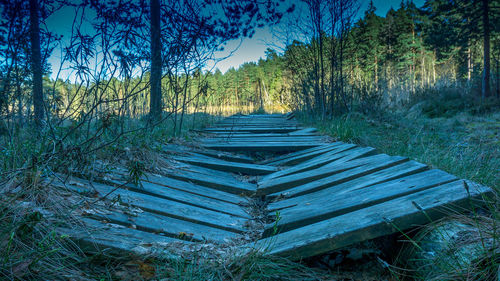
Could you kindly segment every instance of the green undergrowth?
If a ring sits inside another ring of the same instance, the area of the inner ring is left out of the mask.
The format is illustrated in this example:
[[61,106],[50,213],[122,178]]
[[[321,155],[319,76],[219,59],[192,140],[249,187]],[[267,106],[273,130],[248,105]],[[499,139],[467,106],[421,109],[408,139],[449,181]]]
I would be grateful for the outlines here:
[[5,179],[15,171],[21,171],[30,168],[46,169],[50,168],[83,169],[92,168],[92,163],[96,160],[111,160],[122,154],[130,154],[139,150],[146,152],[161,150],[162,146],[173,141],[188,141],[191,135],[187,133],[190,129],[198,129],[219,119],[221,117],[200,113],[185,115],[182,125],[178,122],[174,125],[173,116],[167,116],[151,125],[146,119],[135,119],[106,115],[89,122],[84,122],[80,120],[66,120],[58,124],[54,121],[52,126],[46,125],[41,133],[37,133],[37,129],[29,125],[21,127],[15,124],[6,124],[11,127],[0,135],[0,181]]

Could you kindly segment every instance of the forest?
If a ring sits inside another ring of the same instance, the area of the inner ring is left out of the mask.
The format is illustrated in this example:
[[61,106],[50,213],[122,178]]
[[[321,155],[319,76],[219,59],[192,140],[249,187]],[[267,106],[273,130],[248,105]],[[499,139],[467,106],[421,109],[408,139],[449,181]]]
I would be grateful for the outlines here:
[[[410,0],[390,1],[392,7],[382,16],[373,1],[353,0],[223,0],[149,0],[111,1],[79,0],[0,0],[0,211],[0,280],[135,280],[139,279],[164,280],[320,280],[413,280],[396,260],[367,278],[358,263],[342,268],[323,268],[311,259],[303,263],[272,257],[253,257],[227,264],[222,263],[201,265],[189,258],[159,266],[154,262],[85,254],[55,230],[59,221],[70,222],[75,218],[47,216],[44,210],[61,213],[81,207],[53,187],[51,179],[72,174],[87,179],[99,178],[114,165],[126,167],[129,180],[137,185],[144,173],[156,171],[165,151],[193,141],[193,133],[235,114],[265,114],[293,112],[298,120],[337,140],[371,147],[391,155],[401,155],[488,186],[497,192],[500,186],[500,0],[424,0],[420,6]],[[249,39],[261,28],[270,28],[275,41],[260,60],[235,65],[223,73],[216,65],[226,58],[218,56],[232,40]],[[493,248],[457,278],[448,271],[443,279],[486,280],[500,271],[498,245],[494,243]],[[475,220],[479,235],[486,232],[498,244],[498,203],[497,199]],[[125,265],[133,262],[139,270],[132,272]],[[136,277],[123,277],[123,270]]]

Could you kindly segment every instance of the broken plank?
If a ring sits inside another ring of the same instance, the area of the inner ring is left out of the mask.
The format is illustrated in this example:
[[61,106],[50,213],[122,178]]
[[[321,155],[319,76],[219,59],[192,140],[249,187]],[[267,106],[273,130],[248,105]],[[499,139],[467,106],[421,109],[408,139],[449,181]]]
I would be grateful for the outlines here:
[[200,149],[198,150],[194,150],[192,151],[206,156],[217,158],[223,160],[235,162],[246,163],[254,163],[253,159],[247,156],[239,154],[234,154],[212,150],[204,150]]
[[[372,161],[364,163],[361,161],[353,161],[346,163],[340,163],[339,168],[344,167],[350,167],[350,169],[345,169],[341,172],[332,174],[332,175],[308,182],[304,184],[287,189],[286,191],[270,194],[271,197],[278,196],[292,197],[299,196],[317,191],[361,177],[365,175],[409,161],[407,157],[393,156],[395,157],[374,159]],[[354,164],[352,163],[363,163],[362,165]],[[304,173],[311,172],[309,171]],[[333,170],[339,169],[337,168]]]
[[[175,157],[172,157],[172,160],[176,161],[170,168],[175,170],[178,171],[185,171],[206,175],[211,176],[215,176],[219,178],[222,178],[235,180],[234,175],[233,173],[221,171],[222,170],[217,170],[206,168],[201,166],[195,165],[189,163],[176,160]],[[210,158],[208,159],[212,159],[214,158]]]
[[213,189],[213,188],[203,186],[188,182],[167,177],[160,175],[146,173],[144,178],[141,181],[149,182],[163,186],[167,188],[175,189],[194,194],[217,200],[234,204],[243,204],[247,203],[245,199],[237,195],[230,193]]
[[[268,164],[276,166],[282,165],[293,164],[293,163],[284,162],[288,160],[288,159],[292,159],[296,157],[306,156],[312,153],[312,157],[305,159],[307,160],[317,155],[330,150],[337,146],[344,144],[343,142],[333,142],[335,143],[330,143],[317,146],[311,148],[298,151],[282,155],[262,161],[258,164]],[[318,154],[313,154],[316,153]]]
[[251,175],[263,175],[272,173],[277,171],[277,167],[263,165],[251,164],[246,163],[232,162],[205,157],[198,157],[194,156],[188,157],[174,157],[175,160],[211,169],[220,171],[237,173]]
[[[442,171],[438,170],[431,170],[405,177],[371,186],[367,188],[355,190],[341,195],[325,197],[323,193],[316,196],[309,196],[308,200],[304,200],[296,206],[280,211],[280,219],[276,224],[267,226],[263,236],[266,237],[272,233],[277,228],[281,233],[304,226],[371,206],[378,204],[427,189],[432,188],[436,188],[447,183],[458,180],[458,178]],[[316,195],[312,193],[309,195]]]
[[297,135],[306,134],[310,134],[312,135],[317,133],[317,129],[315,128],[307,128],[299,130],[289,133],[291,135]]
[[130,183],[126,184],[117,180],[109,179],[108,182],[115,186],[119,186],[124,189],[157,197],[162,198],[197,207],[236,216],[250,220],[250,216],[239,206],[214,199],[174,189],[170,189],[150,182],[141,182],[140,186],[136,186]]
[[[229,133],[225,134],[219,133],[216,134],[212,133],[203,134],[208,137],[213,139],[226,138],[259,138],[276,137],[280,137],[284,138],[291,137],[290,133],[255,133],[257,134],[251,133]],[[293,137],[308,137],[312,135],[309,135],[295,134]]]
[[257,191],[260,194],[270,194],[279,192],[312,182],[313,181],[328,177],[332,175],[362,166],[372,164],[378,164],[387,162],[392,164],[394,160],[398,161],[402,159],[401,157],[391,157],[385,154],[377,154],[379,155],[370,156],[345,163],[331,163],[316,169],[304,172],[289,175],[260,182]]
[[427,165],[412,160],[394,166],[383,169],[343,183],[326,188],[316,192],[290,198],[285,198],[279,201],[268,204],[268,210],[272,212],[278,210],[295,206],[303,202],[309,201],[316,197],[323,196],[327,198],[332,198],[341,194],[344,194],[351,191],[360,189],[384,182],[422,172],[428,169]]
[[293,127],[285,127],[281,128],[269,127],[243,128],[239,127],[231,128],[208,128],[204,129],[204,132],[215,132],[215,133],[219,132],[223,133],[232,132],[240,132],[244,131],[254,133],[287,133],[295,131],[302,128],[291,126]]
[[280,160],[276,160],[269,163],[268,164],[268,165],[279,166],[288,166],[300,164],[306,161],[307,161],[324,154],[330,151],[337,149],[338,147],[343,145],[343,143],[339,145],[334,145],[326,147],[326,148],[314,150],[312,152],[304,153],[299,154],[295,156],[283,158]]
[[85,180],[73,178],[64,186],[79,192],[83,185],[88,190],[95,190],[101,197],[107,195],[110,200],[115,200],[120,203],[129,206],[137,207],[146,211],[183,220],[190,221],[194,223],[201,224],[238,233],[244,232],[246,219],[239,218],[239,217],[208,210],[177,202],[149,195],[126,190],[94,182],[91,183]]
[[245,195],[249,196],[254,194],[256,189],[256,185],[244,182],[239,181],[233,178],[224,178],[217,176],[213,175],[213,176],[187,171],[179,171],[175,170],[173,171],[165,171],[165,174],[169,177],[180,180],[194,183],[200,185],[212,188],[217,190],[226,192],[238,195]]
[[105,214],[96,212],[92,213],[84,213],[85,216],[101,221],[104,221],[135,229],[142,231],[183,240],[192,241],[199,241],[212,240],[221,242],[238,236],[236,233],[191,222],[143,211],[135,213],[132,215],[119,212],[113,210]]
[[242,138],[244,137],[232,138],[234,137],[218,138],[201,138],[197,140],[203,144],[220,143],[243,142],[256,142],[254,141],[262,142],[302,142],[317,141],[321,141],[325,142],[327,139],[326,137],[318,136],[299,136],[295,137],[288,136],[284,137],[264,137],[260,138],[250,137]]
[[143,256],[147,255],[160,256],[164,258],[170,255],[169,247],[179,247],[178,245],[186,244],[190,242],[159,235],[123,227],[118,225],[103,223],[87,218],[81,218],[85,224],[85,228],[80,226],[71,228],[63,227],[59,227],[55,230],[61,234],[67,236],[75,242],[83,252],[94,254],[100,254],[104,253],[108,255],[114,255],[123,257],[132,254]]
[[266,152],[277,152],[296,151],[321,145],[324,143],[298,143],[276,142],[272,143],[260,142],[253,142],[251,143],[242,143],[220,144],[207,144],[202,146],[207,148],[225,151],[231,151]]
[[270,180],[270,179],[284,176],[318,168],[322,166],[344,157],[347,154],[345,153],[352,154],[357,152],[354,150],[361,150],[362,152],[361,156],[371,153],[375,151],[374,149],[358,148],[353,144],[345,144],[338,146],[331,150],[313,158],[307,161],[271,174],[263,178],[262,181]]
[[429,189],[392,200],[326,220],[260,240],[252,248],[267,250],[264,254],[284,256],[296,260],[324,253],[356,243],[405,230],[430,222],[429,219],[435,220],[450,214],[450,210],[469,209],[474,204],[484,204],[483,198],[493,195],[491,189],[467,181],[468,191],[464,185],[464,181],[457,181],[435,188]]

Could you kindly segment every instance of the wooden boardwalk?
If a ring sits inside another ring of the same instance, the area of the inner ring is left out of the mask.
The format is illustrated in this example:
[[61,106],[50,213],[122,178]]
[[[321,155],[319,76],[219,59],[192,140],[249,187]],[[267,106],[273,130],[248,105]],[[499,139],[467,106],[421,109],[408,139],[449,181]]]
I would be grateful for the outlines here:
[[[362,241],[409,229],[455,212],[461,212],[482,201],[493,193],[490,189],[406,158],[379,153],[373,148],[333,141],[317,133],[315,129],[303,127],[289,115],[236,115],[225,119],[214,126],[203,130],[195,141],[199,148],[176,147],[168,149],[177,152],[169,159],[173,167],[160,175],[144,174],[141,187],[124,182],[125,170],[117,169],[113,176],[95,183],[72,177],[59,185],[64,188],[95,197],[106,197],[105,201],[115,203],[104,211],[92,208],[82,213],[84,222],[92,231],[79,230],[61,227],[61,231],[73,237],[87,249],[108,249],[126,252],[149,253],[168,252],[166,245],[190,244],[198,242],[209,243],[236,243],[244,248],[255,248],[265,252],[299,259],[320,254]],[[268,204],[259,211],[269,217],[259,235],[248,235],[255,232],[255,223],[263,219],[255,215],[256,198]]]

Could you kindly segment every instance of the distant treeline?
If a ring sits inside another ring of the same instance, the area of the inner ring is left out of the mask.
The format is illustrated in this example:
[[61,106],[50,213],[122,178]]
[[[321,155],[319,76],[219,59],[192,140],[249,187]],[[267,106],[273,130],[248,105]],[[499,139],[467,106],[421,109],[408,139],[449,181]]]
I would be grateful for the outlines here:
[[[236,70],[231,69],[223,75],[217,73],[212,77],[225,87],[214,88],[214,96],[232,96],[231,101],[235,103],[246,101],[269,103],[283,103],[293,109],[305,109],[326,115],[346,112],[357,106],[369,109],[377,105],[397,106],[406,103],[417,95],[422,95],[429,89],[453,88],[461,93],[484,98],[492,96],[500,97],[500,1],[487,1],[487,18],[484,1],[463,1],[429,0],[419,9],[410,1],[403,1],[397,11],[391,8],[384,17],[378,16],[372,2],[362,18],[350,23],[354,18],[348,9],[355,9],[354,1],[339,1],[345,5],[345,10],[330,15],[328,4],[332,1],[308,1],[319,6],[310,5],[311,14],[318,16],[302,24],[312,36],[308,42],[295,41],[287,46],[282,55],[268,49],[267,59],[245,64]],[[486,17],[489,22],[486,29],[483,21]],[[485,47],[491,49],[485,52]]]
[[[0,114],[7,120],[20,124],[31,118],[36,110],[36,68],[40,68],[44,78],[42,83],[44,118],[48,120],[52,117],[89,120],[107,115],[135,117],[153,113],[152,106],[175,115],[191,111],[209,111],[213,113],[229,108],[267,108],[274,106],[289,109],[304,109],[324,116],[344,113],[358,107],[368,109],[378,105],[401,105],[430,88],[451,87],[479,97],[500,96],[499,82],[500,54],[500,1],[468,1],[428,0],[418,9],[412,1],[402,1],[397,11],[391,8],[384,17],[378,16],[372,1],[361,18],[357,17],[359,2],[355,0],[305,0],[301,2],[306,11],[293,13],[293,7],[281,12],[274,6],[258,7],[251,1],[230,1],[232,13],[224,19],[210,15],[212,1],[189,1],[184,4],[173,1],[149,1],[160,6],[161,22],[156,22],[153,8],[141,2],[134,4],[71,4],[55,1],[42,1],[38,8],[31,1],[2,1],[0,29]],[[279,20],[288,30],[281,29],[282,36],[287,32],[302,40],[291,41],[280,54],[269,48],[265,59],[229,69],[226,73],[202,71],[203,67],[229,39],[251,35],[255,27],[262,24],[276,24]],[[44,30],[44,20],[65,5],[73,8],[76,14],[71,37],[65,41],[49,30]],[[48,57],[58,45],[63,46],[65,67],[72,69],[77,81],[71,83],[63,76],[54,81],[48,78]],[[34,40],[26,40],[26,33],[36,40],[34,21],[39,21],[39,65],[34,64]],[[97,13],[91,22],[92,32],[85,25],[85,9],[94,9]],[[154,36],[159,23],[159,39]],[[161,51],[154,43],[160,39]],[[151,100],[151,96],[158,97],[160,102]],[[200,13],[192,13],[198,6]]]

